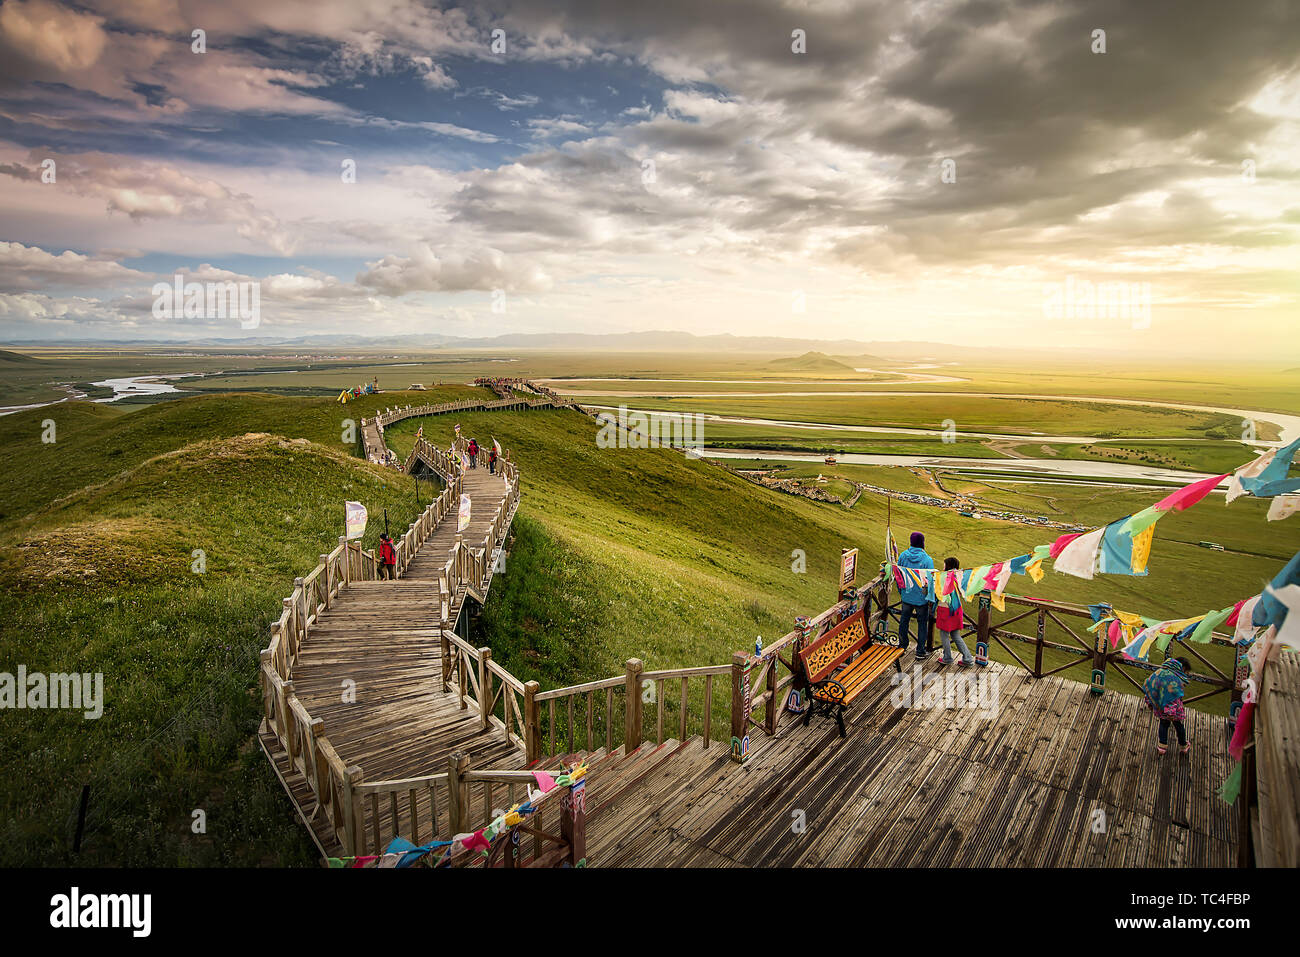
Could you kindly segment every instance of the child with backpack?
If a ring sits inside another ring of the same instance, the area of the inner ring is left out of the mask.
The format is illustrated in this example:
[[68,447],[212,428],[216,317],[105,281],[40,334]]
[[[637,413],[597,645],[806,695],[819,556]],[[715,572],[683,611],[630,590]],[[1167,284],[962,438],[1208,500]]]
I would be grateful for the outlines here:
[[379,558],[379,579],[396,579],[395,569],[397,557],[393,543],[388,533],[384,532],[380,535]]
[[1159,720],[1157,751],[1162,757],[1168,750],[1168,733],[1170,725],[1174,727],[1182,755],[1188,753],[1190,748],[1184,723],[1185,717],[1184,695],[1189,663],[1185,658],[1167,659],[1163,665],[1146,679],[1143,686],[1145,702]]
[[[953,660],[951,646],[954,641],[962,657],[958,663],[960,667],[968,667],[974,660],[961,635],[961,630],[964,624],[964,612],[961,601],[960,590],[960,577],[957,576],[957,587],[951,589],[943,598],[939,598],[936,613],[936,626],[940,634],[943,654],[941,664],[946,665],[952,664]],[[945,582],[950,574],[959,570],[960,566],[957,557],[947,557],[944,562],[943,574]]]

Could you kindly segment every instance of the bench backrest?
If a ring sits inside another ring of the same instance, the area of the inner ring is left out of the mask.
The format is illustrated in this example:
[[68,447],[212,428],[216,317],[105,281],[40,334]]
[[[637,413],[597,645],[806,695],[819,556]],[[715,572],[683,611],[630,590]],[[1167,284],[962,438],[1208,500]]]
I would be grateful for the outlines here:
[[832,671],[860,649],[870,643],[871,639],[866,629],[864,611],[860,610],[808,644],[798,653],[808,681],[814,683],[824,680]]

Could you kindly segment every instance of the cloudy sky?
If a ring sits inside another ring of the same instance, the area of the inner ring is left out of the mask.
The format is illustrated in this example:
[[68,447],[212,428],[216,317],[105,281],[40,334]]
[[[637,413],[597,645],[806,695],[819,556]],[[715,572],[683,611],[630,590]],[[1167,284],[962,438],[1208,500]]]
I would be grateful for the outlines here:
[[[0,16],[0,339],[63,339],[430,332],[474,337],[509,332],[663,330],[1148,350],[1165,344],[1217,356],[1300,353],[1300,4],[1283,0],[1008,2],[658,0],[654,3],[496,2],[457,6],[396,0],[87,0],[3,0]],[[180,275],[187,281],[260,281],[262,325],[250,332],[233,320],[155,316],[153,285]],[[1088,306],[1088,286],[1115,296],[1118,315]]]

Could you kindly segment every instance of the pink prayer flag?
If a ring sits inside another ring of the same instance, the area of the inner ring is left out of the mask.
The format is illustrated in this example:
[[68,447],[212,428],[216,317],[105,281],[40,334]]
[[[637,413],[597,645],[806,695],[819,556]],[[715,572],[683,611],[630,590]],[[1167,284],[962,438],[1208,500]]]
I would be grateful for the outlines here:
[[1223,624],[1228,627],[1233,627],[1237,624],[1242,607],[1246,604],[1247,599],[1242,599],[1235,604],[1231,613]]
[[1079,532],[1074,533],[1067,533],[1057,538],[1049,548],[1049,557],[1055,559],[1066,546],[1075,539],[1085,533]]
[[491,846],[484,836],[484,831],[481,829],[466,837],[462,841],[463,846],[470,851],[480,847],[486,850]]
[[1118,618],[1111,621],[1108,630],[1108,636],[1112,647],[1117,647],[1121,633],[1121,626]]
[[1174,510],[1181,511],[1195,504],[1207,495],[1223,480],[1229,477],[1230,473],[1226,473],[1221,475],[1198,481],[1175,491],[1159,502],[1154,505],[1156,509],[1164,511]]
[[556,786],[554,779],[547,773],[534,771],[533,775],[542,793],[546,793],[555,788]]
[[985,587],[991,590],[996,590],[998,586],[1000,577],[1006,563],[1000,562],[990,566],[989,570],[985,578]]
[[1244,747],[1251,737],[1253,722],[1254,702],[1249,702],[1244,704],[1238,716],[1234,729],[1234,733],[1229,746],[1229,754],[1236,760],[1241,760]]

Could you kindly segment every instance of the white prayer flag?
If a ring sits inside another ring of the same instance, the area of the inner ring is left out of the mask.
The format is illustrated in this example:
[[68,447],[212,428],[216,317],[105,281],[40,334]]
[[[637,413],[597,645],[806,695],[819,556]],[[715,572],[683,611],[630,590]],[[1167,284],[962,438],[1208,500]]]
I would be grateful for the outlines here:
[[471,515],[471,497],[467,494],[462,494],[460,498],[458,517],[457,531],[462,532],[469,526]]
[[358,502],[346,501],[345,508],[346,539],[360,539],[363,535],[367,524],[368,514],[364,505]]

